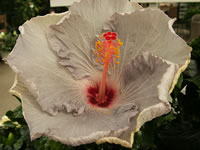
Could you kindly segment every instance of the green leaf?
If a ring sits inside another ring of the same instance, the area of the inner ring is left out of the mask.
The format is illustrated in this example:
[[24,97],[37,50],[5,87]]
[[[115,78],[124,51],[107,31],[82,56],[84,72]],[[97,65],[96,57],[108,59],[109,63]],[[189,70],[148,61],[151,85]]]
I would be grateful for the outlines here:
[[192,78],[194,77],[199,73],[198,68],[198,64],[196,60],[192,59],[190,62],[190,63],[187,68],[184,72],[184,73],[187,77]]
[[11,146],[7,145],[6,144],[3,148],[3,150],[13,150]]
[[3,150],[3,144],[0,144],[0,150]]
[[5,115],[12,121],[16,121],[14,120],[13,119],[13,113],[14,115],[13,111],[8,111]]
[[15,123],[14,125],[12,121],[7,121],[3,123],[4,126],[2,127],[7,128],[15,128],[16,127]]
[[183,78],[183,74],[181,74],[176,85],[177,88],[181,89],[182,88]]
[[14,150],[18,150],[22,147],[23,143],[23,138],[21,136],[21,138],[17,140],[17,141],[14,145]]
[[[197,61],[200,57],[200,37],[192,41],[193,42],[189,45],[193,48],[192,54],[192,58],[194,59],[197,59]],[[200,13],[200,8],[199,11]]]
[[7,115],[9,119],[14,122],[16,121],[20,124],[26,124],[26,123],[23,116],[22,112],[22,108],[21,105],[19,106],[13,111],[9,111],[6,113],[6,117]]
[[200,88],[200,75],[198,75],[192,78],[185,79],[185,80],[194,84],[198,87],[199,90]]
[[18,96],[14,95],[13,96],[21,103],[21,100]]
[[14,136],[12,132],[10,132],[7,139],[6,144],[11,146],[13,144]]

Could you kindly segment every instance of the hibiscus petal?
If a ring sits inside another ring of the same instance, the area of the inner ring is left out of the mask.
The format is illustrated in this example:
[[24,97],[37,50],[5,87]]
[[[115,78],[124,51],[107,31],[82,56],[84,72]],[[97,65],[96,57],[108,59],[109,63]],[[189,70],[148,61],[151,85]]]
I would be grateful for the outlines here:
[[96,71],[95,67],[96,65],[95,60],[93,56],[95,43],[96,39],[96,34],[101,34],[102,30],[102,27],[104,23],[113,13],[118,12],[131,12],[138,9],[141,9],[140,5],[135,3],[131,3],[126,0],[95,0],[93,1],[89,0],[85,0],[78,3],[73,4],[70,8],[71,15],[69,17],[65,17],[62,22],[56,25],[52,25],[49,30],[48,37],[49,42],[53,50],[56,52],[60,59],[59,63],[67,68],[75,79],[82,79],[86,77],[94,75]]
[[18,39],[15,47],[7,59],[8,63],[16,73],[20,75],[25,85],[36,99],[40,105],[42,109],[54,115],[59,111],[63,111],[79,113],[84,107],[81,94],[79,90],[82,85],[83,84],[75,83],[68,71],[57,63],[57,58],[54,53],[50,50],[46,36],[48,27],[49,25],[57,23],[66,13],[60,14],[49,15],[42,17],[38,17],[34,18],[27,22],[20,28],[21,32]]
[[19,75],[15,83],[15,84],[11,90],[12,93],[18,96],[22,99],[23,109],[23,113],[29,127],[32,140],[44,135],[54,140],[59,141],[65,144],[69,144],[74,146],[82,144],[94,142],[100,138],[108,136],[118,136],[124,131],[128,129],[130,122],[130,118],[134,117],[137,113],[137,107],[133,104],[128,106],[121,106],[117,109],[115,109],[107,113],[99,111],[89,111],[84,113],[79,116],[74,116],[70,113],[66,114],[66,113],[59,112],[56,116],[52,116],[44,112],[37,103],[34,97],[30,93],[21,81],[21,77],[20,79]]
[[115,12],[124,13],[129,13],[142,8],[136,3],[132,3],[127,0],[83,0],[78,3],[74,3],[69,9],[70,10],[72,14],[76,14],[79,15],[85,19],[91,24],[93,29],[96,33],[97,34],[101,34],[102,31],[102,27],[105,21],[107,21]]
[[60,60],[59,63],[65,67],[70,71],[72,76],[77,79],[81,79],[85,77],[91,76],[95,72],[94,65],[91,63],[90,56],[92,52],[91,50],[94,45],[95,41],[95,33],[92,29],[92,26],[85,20],[79,16],[75,15],[69,15],[71,16],[67,17],[61,22],[59,24],[50,26],[48,34],[48,39],[50,44],[52,48],[57,54],[58,55]]
[[121,134],[118,139],[110,137],[101,139],[97,143],[109,142],[112,143],[117,143],[127,147],[132,147],[133,141],[133,131],[137,132],[144,123],[169,112],[171,108],[168,101],[169,91],[172,84],[173,79],[178,68],[178,66],[170,62],[164,60],[158,57],[146,52],[147,53],[140,54],[127,65],[125,67],[123,74],[123,80],[121,84],[121,94],[120,98],[122,103],[126,103],[128,105],[133,103],[138,106],[139,113],[137,117],[131,119],[131,125],[129,129]]
[[113,31],[118,33],[119,39],[123,42],[123,46],[120,49],[120,64],[116,67],[119,67],[115,70],[116,74],[121,74],[123,66],[127,64],[130,60],[138,55],[138,53],[149,51],[155,55],[159,56],[166,60],[170,61],[177,64],[181,67],[184,66],[184,68],[187,66],[190,55],[191,48],[187,45],[185,41],[181,39],[178,35],[176,35],[172,28],[172,24],[175,21],[171,19],[166,15],[161,10],[148,8],[149,9],[144,9],[136,11],[130,14],[123,14],[115,13],[110,19],[104,26],[104,31]]

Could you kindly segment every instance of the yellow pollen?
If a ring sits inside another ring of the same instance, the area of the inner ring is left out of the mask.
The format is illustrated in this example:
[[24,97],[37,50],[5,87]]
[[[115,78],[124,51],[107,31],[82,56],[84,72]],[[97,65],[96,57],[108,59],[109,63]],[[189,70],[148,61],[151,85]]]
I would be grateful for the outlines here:
[[94,52],[95,56],[97,57],[96,59],[99,63],[103,65],[108,65],[108,67],[113,60],[114,63],[120,60],[118,60],[120,57],[120,49],[119,49],[122,44],[119,39],[115,39],[117,40],[105,40],[99,41],[99,39],[96,43],[96,48]]

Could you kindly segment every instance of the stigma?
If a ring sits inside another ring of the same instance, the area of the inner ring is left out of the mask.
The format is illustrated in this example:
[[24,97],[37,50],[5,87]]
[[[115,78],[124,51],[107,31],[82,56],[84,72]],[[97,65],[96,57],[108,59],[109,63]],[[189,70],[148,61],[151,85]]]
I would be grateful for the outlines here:
[[118,39],[117,34],[118,33],[112,32],[107,32],[100,35],[100,36],[98,41],[97,41],[95,46],[96,48],[94,52],[96,57],[96,62],[103,66],[103,69],[101,81],[97,89],[98,89],[98,91],[95,100],[96,98],[96,102],[100,104],[103,103],[108,103],[105,101],[109,99],[107,93],[106,88],[107,90],[110,89],[106,87],[106,79],[108,74],[109,66],[114,63],[117,64],[119,64],[120,53],[120,49],[119,48],[124,44]]

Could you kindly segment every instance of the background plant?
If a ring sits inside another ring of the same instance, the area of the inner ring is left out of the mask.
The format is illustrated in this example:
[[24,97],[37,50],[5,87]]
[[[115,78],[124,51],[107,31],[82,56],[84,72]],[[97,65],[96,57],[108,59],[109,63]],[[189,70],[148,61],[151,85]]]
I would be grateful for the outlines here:
[[200,4],[198,3],[188,3],[188,8],[184,16],[183,20],[186,24],[189,29],[190,27],[191,21],[193,16],[196,14],[200,14]]
[[1,0],[0,3],[0,14],[6,14],[7,18],[7,21],[9,25],[9,30],[17,30],[18,26],[22,25],[25,21],[37,15],[43,15],[49,13],[50,6],[48,0],[10,0]]
[[4,0],[0,0],[0,15],[6,15],[7,17],[7,21],[8,25],[7,32],[1,32],[0,35],[0,51],[8,52],[12,50],[16,42],[17,37],[19,33],[18,27],[24,23],[26,21],[32,18],[33,17],[40,15],[40,16],[45,15],[51,12],[52,11],[57,12],[57,13],[66,11],[69,8],[65,7],[50,8],[50,1],[48,0]]
[[6,33],[2,32],[0,34],[0,51],[6,51],[4,52],[8,51],[7,52],[11,51],[14,46],[16,42],[16,40],[18,36],[17,32],[15,30],[14,32],[10,32]]

